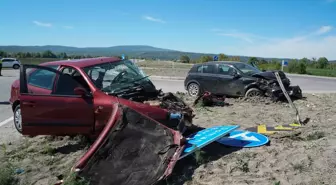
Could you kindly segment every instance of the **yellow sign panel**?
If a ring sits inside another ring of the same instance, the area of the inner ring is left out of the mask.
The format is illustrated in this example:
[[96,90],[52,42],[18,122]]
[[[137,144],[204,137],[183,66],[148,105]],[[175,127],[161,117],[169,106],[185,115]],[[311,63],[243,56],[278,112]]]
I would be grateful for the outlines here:
[[281,125],[277,126],[276,127],[275,125],[274,130],[293,130],[293,128],[289,127],[285,127]]
[[274,131],[268,131],[266,125],[260,125],[258,126],[257,127],[257,132],[263,134],[273,134],[276,132]]

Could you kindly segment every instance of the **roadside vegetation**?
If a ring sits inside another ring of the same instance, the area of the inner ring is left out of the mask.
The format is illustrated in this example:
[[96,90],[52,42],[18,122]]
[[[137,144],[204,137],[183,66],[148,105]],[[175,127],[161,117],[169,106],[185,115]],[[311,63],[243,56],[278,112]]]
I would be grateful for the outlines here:
[[[298,59],[292,59],[288,60],[288,66],[284,67],[283,70],[288,73],[304,74],[320,76],[336,77],[336,62],[330,62],[326,57],[321,57],[317,59],[315,58],[310,59],[306,58]],[[15,57],[19,59],[23,64],[38,64],[49,61],[65,59],[73,59],[88,58],[97,57],[99,56],[83,55],[69,55],[64,52],[58,53],[56,54],[49,50],[40,53],[36,52],[26,52],[8,53],[0,50],[0,57]],[[202,63],[213,60],[213,56],[209,55],[204,55],[197,59],[191,59],[188,55],[183,55],[179,57],[181,58],[175,60],[174,63],[167,63],[163,61],[156,62],[151,59],[146,59],[146,62],[139,62],[139,67],[164,68],[189,69],[191,66],[191,64],[198,63]],[[252,57],[248,57],[248,63],[257,65],[260,69],[265,70],[281,70],[281,61],[278,59],[271,59],[267,60],[262,58]],[[222,53],[218,55],[218,61],[241,61],[240,56],[228,56]],[[133,58],[130,55],[129,58]]]

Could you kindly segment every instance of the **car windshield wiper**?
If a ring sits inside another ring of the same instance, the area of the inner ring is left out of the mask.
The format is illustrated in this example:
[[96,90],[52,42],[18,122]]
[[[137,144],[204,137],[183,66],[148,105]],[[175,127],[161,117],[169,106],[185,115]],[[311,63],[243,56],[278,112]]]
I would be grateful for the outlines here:
[[127,83],[133,83],[138,84],[134,82],[136,82],[149,77],[151,75],[148,75],[141,78],[137,79],[136,79],[130,82]]
[[130,87],[128,86],[124,87],[115,89],[114,92],[110,92],[107,94],[112,95],[117,95],[122,93],[131,92],[137,91],[142,89],[143,88],[139,85],[137,86]]

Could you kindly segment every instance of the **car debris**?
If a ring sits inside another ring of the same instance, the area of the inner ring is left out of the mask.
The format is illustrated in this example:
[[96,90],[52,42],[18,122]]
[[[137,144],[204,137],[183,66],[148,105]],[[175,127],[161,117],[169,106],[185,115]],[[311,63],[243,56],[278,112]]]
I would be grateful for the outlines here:
[[204,106],[224,106],[229,104],[225,102],[226,97],[224,96],[217,96],[209,92],[204,92],[204,93],[196,98],[193,103],[193,106],[196,106],[201,100],[201,105]]
[[278,83],[274,73],[278,72],[286,91],[288,92],[289,96],[299,99],[302,98],[302,89],[298,86],[291,86],[290,78],[289,80],[283,71],[262,71],[255,67],[243,62],[221,61],[213,61],[200,64],[194,64],[190,70],[184,82],[184,86],[190,96],[197,97],[204,93],[206,91],[218,95],[224,95],[227,97],[245,97],[249,98],[257,96],[263,96],[270,97],[273,101],[277,101],[283,99],[284,95]]
[[252,76],[257,78],[256,82],[252,83],[252,84],[256,85],[256,89],[253,88],[248,90],[249,92],[248,97],[252,97],[250,96],[253,95],[253,92],[257,92],[261,90],[262,93],[268,97],[270,97],[273,101],[277,101],[281,99],[286,98],[286,95],[282,89],[276,77],[276,74],[278,74],[285,91],[289,96],[295,99],[300,99],[303,97],[301,88],[298,86],[290,86],[291,82],[290,81],[282,71],[267,71],[269,72],[265,72],[257,74],[253,74]]

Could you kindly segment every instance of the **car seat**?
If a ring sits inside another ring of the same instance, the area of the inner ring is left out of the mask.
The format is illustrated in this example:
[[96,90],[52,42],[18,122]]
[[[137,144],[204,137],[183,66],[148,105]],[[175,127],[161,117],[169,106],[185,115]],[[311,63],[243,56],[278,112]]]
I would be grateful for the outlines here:
[[228,71],[229,76],[230,75],[233,75],[234,73],[234,69],[230,67]]
[[95,80],[95,84],[98,89],[102,89],[103,87],[103,82],[105,74],[104,72],[99,72],[98,78]]
[[77,87],[81,87],[81,85],[68,74],[62,74],[64,75],[60,75],[57,81],[56,87],[52,94],[63,95],[75,95],[74,93],[74,89]]

